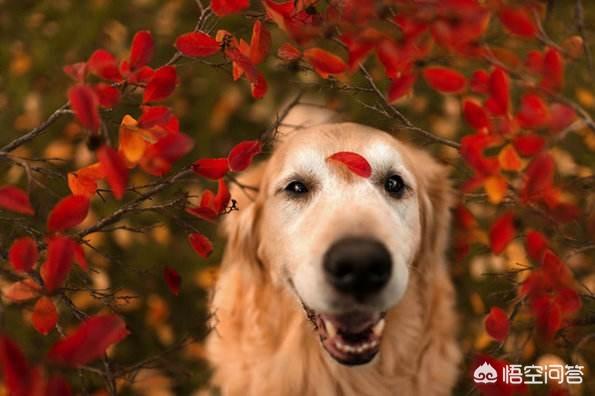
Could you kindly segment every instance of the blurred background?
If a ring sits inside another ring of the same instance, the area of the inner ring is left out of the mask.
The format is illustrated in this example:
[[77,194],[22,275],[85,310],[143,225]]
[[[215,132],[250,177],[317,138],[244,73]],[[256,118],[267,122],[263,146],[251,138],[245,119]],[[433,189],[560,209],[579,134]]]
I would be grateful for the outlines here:
[[[124,230],[91,235],[91,242],[98,250],[89,252],[89,260],[96,269],[89,275],[74,271],[74,283],[111,291],[104,294],[72,291],[73,301],[81,308],[94,313],[107,305],[123,314],[132,334],[114,350],[118,367],[130,374],[119,383],[122,394],[164,395],[189,395],[206,388],[209,372],[201,342],[206,333],[208,291],[216,276],[223,241],[215,240],[215,253],[206,261],[192,251],[174,212],[163,216],[144,214],[125,221],[136,227],[145,227],[143,234]],[[163,65],[174,53],[173,43],[179,34],[193,30],[198,13],[194,0],[86,0],[18,1],[0,0],[0,146],[35,127],[66,101],[66,91],[71,82],[62,70],[64,65],[86,60],[96,48],[105,48],[120,58],[126,57],[132,37],[137,30],[151,30],[157,46],[151,66]],[[182,83],[168,104],[181,121],[181,129],[196,141],[194,151],[176,164],[179,169],[200,157],[223,156],[241,139],[258,138],[286,103],[301,88],[354,121],[396,132],[397,136],[425,146],[444,161],[453,165],[453,178],[458,185],[471,175],[454,150],[432,144],[398,130],[397,125],[360,104],[374,102],[371,96],[346,92],[321,82],[314,74],[293,69],[272,58],[262,68],[269,82],[269,93],[261,101],[253,101],[246,81],[233,82],[228,68],[213,67],[190,60],[182,60],[177,68]],[[475,351],[492,351],[496,349],[483,329],[483,319],[490,306],[501,305],[515,297],[515,288],[504,273],[515,265],[528,264],[520,240],[514,241],[503,256],[493,257],[485,246],[474,246],[465,259],[453,259],[452,270],[458,292],[461,317],[461,341],[469,360]],[[70,117],[62,117],[45,135],[18,149],[17,154],[32,158],[52,158],[46,181],[49,189],[32,197],[36,206],[49,210],[58,198],[69,193],[64,174],[93,162],[79,125]],[[414,96],[398,103],[415,124],[456,141],[471,129],[461,120],[459,99],[435,93],[419,82]],[[595,133],[584,128],[569,133],[553,151],[562,177],[592,176],[595,163]],[[5,303],[0,326],[32,356],[40,349],[46,350],[57,337],[55,333],[43,338],[28,325],[28,311]],[[566,93],[594,115],[595,104],[593,67],[588,67],[584,58],[568,65]],[[574,351],[561,344],[546,345],[510,340],[505,349],[524,362],[567,360]],[[574,1],[547,1],[550,10],[544,27],[558,43],[575,34]],[[595,277],[592,249],[570,255],[567,261],[584,285],[595,291]],[[586,386],[581,389],[583,395],[595,394],[595,349],[593,341],[577,356],[586,366]],[[138,116],[138,102],[121,105],[105,118],[112,136],[116,136],[123,114]],[[164,264],[175,268],[183,277],[180,296],[170,294],[161,276]],[[250,35],[251,23],[233,15],[217,25],[247,39]],[[4,217],[0,221],[0,246],[3,252],[18,233],[18,226]],[[23,170],[0,162],[0,184],[23,182]],[[484,227],[497,209],[468,198],[468,204]],[[495,29],[488,36],[491,41],[525,53],[524,42],[516,41]],[[101,394],[101,380],[70,374],[69,380],[78,387]],[[586,37],[594,37],[595,2],[584,1]],[[110,200],[95,207],[83,227],[112,212],[117,206]],[[590,190],[578,191],[581,209],[593,211],[593,186]],[[198,195],[203,187],[217,187],[194,179],[184,188]],[[587,229],[571,223],[578,240],[590,240]],[[152,179],[138,170],[132,174],[134,183],[144,184]],[[195,225],[215,239],[215,227],[196,221]],[[462,378],[456,394],[470,394],[469,380]],[[473,71],[460,60],[450,59],[453,67]],[[274,42],[282,42],[275,29]],[[168,194],[183,194],[181,188]],[[139,360],[145,368],[138,370]],[[595,49],[590,39],[591,53]]]

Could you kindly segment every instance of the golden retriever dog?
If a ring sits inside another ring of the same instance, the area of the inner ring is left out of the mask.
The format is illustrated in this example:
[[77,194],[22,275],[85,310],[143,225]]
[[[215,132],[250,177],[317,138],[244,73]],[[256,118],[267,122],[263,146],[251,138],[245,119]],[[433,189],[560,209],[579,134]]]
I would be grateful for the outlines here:
[[[446,169],[424,152],[404,144],[385,132],[353,123],[328,123],[281,132],[269,159],[247,171],[241,179],[241,184],[257,186],[257,193],[236,187],[231,193],[239,202],[240,210],[227,216],[223,228],[228,241],[212,300],[213,330],[207,339],[207,353],[214,370],[212,382],[225,395],[330,395],[450,395],[457,378],[461,354],[456,341],[456,322],[453,287],[449,278],[445,253],[449,237],[450,208],[452,200]],[[366,179],[328,162],[328,156],[341,151],[356,152],[368,160],[373,174]]]

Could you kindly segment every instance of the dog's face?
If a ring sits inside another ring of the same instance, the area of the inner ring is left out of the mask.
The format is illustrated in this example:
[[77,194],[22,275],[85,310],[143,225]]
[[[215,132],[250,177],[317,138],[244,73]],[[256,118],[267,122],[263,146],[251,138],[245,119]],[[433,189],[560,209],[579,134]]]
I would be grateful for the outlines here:
[[[367,363],[378,353],[386,311],[397,304],[407,289],[410,269],[420,248],[422,227],[418,181],[402,145],[389,135],[373,129],[353,124],[336,124],[304,130],[288,138],[276,149],[267,166],[261,185],[262,210],[259,231],[258,255],[271,271],[273,279],[284,287],[291,288],[314,323],[324,348],[338,362],[350,365]],[[363,178],[329,162],[326,158],[338,151],[353,151],[367,159],[372,169],[371,177]],[[414,166],[424,167],[423,162]]]

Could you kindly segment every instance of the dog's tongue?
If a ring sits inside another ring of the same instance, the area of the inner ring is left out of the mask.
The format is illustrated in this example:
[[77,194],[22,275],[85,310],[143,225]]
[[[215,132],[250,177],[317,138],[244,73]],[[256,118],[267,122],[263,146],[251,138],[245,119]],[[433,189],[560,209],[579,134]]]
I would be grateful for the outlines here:
[[368,329],[380,319],[380,313],[371,313],[355,312],[350,314],[332,315],[322,314],[321,316],[325,321],[330,322],[340,331],[347,333],[359,333]]

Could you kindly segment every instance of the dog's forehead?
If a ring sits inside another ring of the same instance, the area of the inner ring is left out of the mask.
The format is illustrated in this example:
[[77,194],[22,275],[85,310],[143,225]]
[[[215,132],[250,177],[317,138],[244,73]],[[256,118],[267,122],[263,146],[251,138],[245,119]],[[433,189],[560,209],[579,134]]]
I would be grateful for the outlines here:
[[345,123],[327,125],[305,129],[297,132],[291,138],[286,140],[276,154],[281,170],[312,172],[326,165],[326,161],[329,156],[337,152],[347,151],[359,154],[369,162],[373,170],[394,170],[409,174],[407,163],[401,144],[387,133],[368,127],[356,124]]

